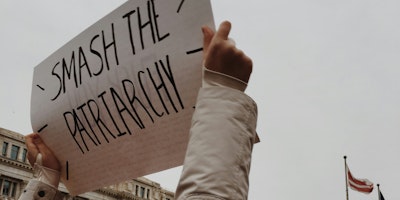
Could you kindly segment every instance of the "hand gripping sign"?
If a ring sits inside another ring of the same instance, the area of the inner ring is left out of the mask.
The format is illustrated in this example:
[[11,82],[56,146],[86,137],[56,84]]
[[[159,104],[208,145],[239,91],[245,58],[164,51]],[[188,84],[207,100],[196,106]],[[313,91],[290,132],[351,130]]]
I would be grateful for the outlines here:
[[141,1],[128,1],[80,34],[35,67],[32,90],[31,107],[31,119],[33,130],[39,132],[44,141],[53,151],[62,165],[62,180],[72,195],[78,194],[112,184],[178,166],[182,164],[187,144],[191,118],[193,112],[198,89],[201,83],[202,41],[201,25],[214,26],[210,2],[206,0],[199,1],[169,0],[143,0]]

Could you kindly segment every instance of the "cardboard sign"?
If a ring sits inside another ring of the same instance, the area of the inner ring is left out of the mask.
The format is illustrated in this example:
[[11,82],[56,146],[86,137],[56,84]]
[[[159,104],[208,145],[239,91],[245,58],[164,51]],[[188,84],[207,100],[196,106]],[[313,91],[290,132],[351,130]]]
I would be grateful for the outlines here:
[[53,151],[62,165],[62,180],[71,194],[75,195],[119,182],[182,165],[187,144],[191,118],[201,81],[202,49],[202,25],[214,26],[211,7],[209,0],[195,1],[159,0],[129,1],[84,31],[37,66],[34,71],[31,104],[31,119],[33,130],[39,132],[44,141]]

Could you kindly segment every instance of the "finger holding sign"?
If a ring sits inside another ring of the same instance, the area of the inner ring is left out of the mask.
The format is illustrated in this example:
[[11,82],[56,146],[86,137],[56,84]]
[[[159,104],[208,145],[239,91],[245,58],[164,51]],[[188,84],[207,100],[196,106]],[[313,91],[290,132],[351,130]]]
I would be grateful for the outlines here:
[[45,167],[59,171],[60,171],[61,167],[58,160],[57,159],[53,153],[46,145],[37,133],[33,133],[26,136],[25,137],[25,142],[27,147],[28,153],[28,160],[32,167],[35,163],[38,155],[39,155],[39,152],[42,156],[42,165]]
[[229,39],[229,35],[231,28],[231,23],[227,21],[223,21],[219,27],[216,33],[208,27],[202,27],[203,35],[204,64],[208,69],[228,75],[234,77],[243,81],[247,83],[250,77],[252,70],[252,60],[247,56],[241,50],[237,49],[234,42]]

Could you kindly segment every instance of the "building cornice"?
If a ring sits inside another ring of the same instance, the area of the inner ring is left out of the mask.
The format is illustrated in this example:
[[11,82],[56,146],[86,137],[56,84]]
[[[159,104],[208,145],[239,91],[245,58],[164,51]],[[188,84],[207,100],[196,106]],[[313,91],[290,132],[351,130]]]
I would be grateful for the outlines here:
[[33,172],[33,169],[29,164],[18,161],[12,160],[3,156],[0,156],[0,163],[6,165],[14,167],[18,167],[18,168],[28,172]]
[[0,128],[0,131],[1,135],[10,139],[13,139],[19,141],[23,143],[25,143],[25,140],[24,135],[23,135],[19,133],[15,132],[2,128]]

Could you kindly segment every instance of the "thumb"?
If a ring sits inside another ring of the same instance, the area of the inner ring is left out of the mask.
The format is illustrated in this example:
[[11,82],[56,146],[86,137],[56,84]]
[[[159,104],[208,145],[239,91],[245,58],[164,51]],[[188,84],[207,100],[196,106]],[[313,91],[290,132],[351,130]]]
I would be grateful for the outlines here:
[[207,53],[208,53],[209,46],[214,35],[214,31],[207,26],[203,26],[202,28],[203,36],[203,54],[205,59]]

